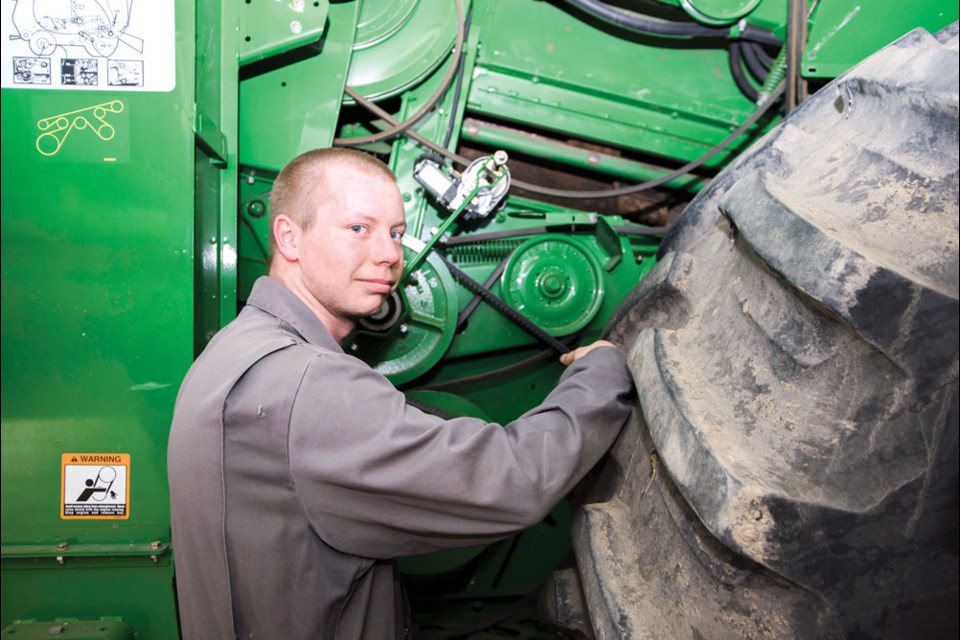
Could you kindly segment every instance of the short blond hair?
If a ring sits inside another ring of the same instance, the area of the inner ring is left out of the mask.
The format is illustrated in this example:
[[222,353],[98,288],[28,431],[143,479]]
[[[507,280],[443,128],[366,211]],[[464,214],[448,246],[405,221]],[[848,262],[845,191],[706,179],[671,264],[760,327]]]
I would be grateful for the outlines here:
[[385,163],[374,156],[357,150],[345,148],[325,148],[308,151],[291,160],[281,171],[275,181],[270,194],[269,243],[271,258],[277,252],[273,230],[277,215],[285,215],[306,231],[313,224],[318,204],[326,198],[326,194],[338,186],[327,184],[325,173],[334,166],[349,166],[357,170],[385,178],[396,184],[396,176]]

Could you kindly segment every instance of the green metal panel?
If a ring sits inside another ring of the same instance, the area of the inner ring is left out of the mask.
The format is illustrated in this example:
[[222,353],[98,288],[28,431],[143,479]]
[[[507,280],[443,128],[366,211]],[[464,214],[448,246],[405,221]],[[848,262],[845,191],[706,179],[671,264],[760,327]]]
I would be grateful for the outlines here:
[[[725,48],[675,39],[625,37],[574,18],[561,5],[539,2],[496,1],[483,3],[475,9],[474,23],[482,29],[481,51],[470,92],[468,109],[479,116],[519,123],[535,123],[536,127],[567,136],[603,142],[649,154],[686,161],[694,159],[716,144],[753,111],[753,105],[737,91],[731,78]],[[730,154],[722,153],[709,164],[716,167],[729,160]]]
[[195,227],[194,240],[195,270],[195,353],[199,353],[215,332],[235,317],[237,306],[237,265],[238,241],[236,209],[237,204],[238,148],[238,47],[244,42],[236,37],[242,4],[203,0],[196,7],[197,23],[205,26],[198,31],[198,44],[196,57],[195,108],[194,125],[197,143],[194,155],[195,193]]
[[[446,58],[454,42],[456,17],[454,3],[449,0],[364,0],[358,17],[356,39],[347,84],[369,99],[378,100],[394,96],[419,84]],[[348,99],[345,104],[353,103]]]
[[[142,91],[127,86],[110,89],[100,75],[100,90],[84,88],[46,89],[6,86],[2,91],[2,428],[2,627],[17,619],[57,619],[98,620],[104,616],[121,617],[143,637],[171,638],[177,635],[171,564],[166,549],[170,541],[165,455],[171,410],[178,385],[193,356],[193,112],[195,15],[192,1],[180,0],[169,8],[175,22],[168,33],[139,32],[146,43],[169,36],[173,88]],[[129,454],[127,518],[94,520],[62,518],[62,453]]]
[[247,69],[244,78],[241,83],[239,100],[240,164],[278,172],[292,157],[314,148],[329,147],[333,140],[353,45],[359,6],[358,1],[330,4],[322,52],[315,49],[299,52],[293,59],[268,60],[269,65]]
[[[298,152],[331,145],[335,137],[368,134],[383,124],[343,97],[345,84],[353,85],[401,120],[417,111],[436,90],[451,61],[453,3],[438,0],[234,2],[176,0],[176,85],[161,91],[2,89],[2,289],[3,609],[0,627],[19,619],[18,635],[37,632],[60,619],[97,634],[95,621],[109,620],[112,637],[126,637],[118,617],[140,637],[176,638],[165,468],[166,436],[176,389],[192,357],[236,312],[255,278],[266,271],[267,198],[275,173]],[[473,2],[459,100],[452,86],[415,131],[454,150],[463,141],[583,172],[641,182],[703,154],[755,109],[733,84],[724,40],[696,41],[632,35],[585,17],[565,4],[528,0]],[[577,333],[579,343],[596,339],[622,298],[653,266],[658,237],[641,235],[624,220],[513,198],[489,220],[455,231],[478,241],[437,247],[437,251],[480,282],[515,248],[532,246],[528,264],[507,266],[519,273],[536,262],[548,264],[551,277],[587,278],[600,304],[571,303],[571,318],[552,316],[557,278],[527,290],[521,280],[497,279],[491,290],[557,334]],[[488,305],[482,303],[452,338],[425,350],[403,390],[442,409],[507,422],[543,399],[563,371],[555,355]],[[441,598],[492,598],[529,592],[567,550],[565,504],[543,525],[495,546],[403,562],[417,584]],[[868,7],[846,1],[817,4],[802,72],[812,78],[830,78],[914,25],[935,30],[958,18],[956,3],[883,0]],[[75,521],[61,517],[62,453],[129,454],[129,518]],[[404,138],[370,145],[397,172],[412,235],[424,242],[449,215],[430,204],[411,172],[424,147]],[[742,18],[784,37],[787,0],[670,0],[667,9],[716,25]],[[443,327],[474,298],[466,288],[443,278]],[[544,233],[563,233],[582,268],[566,273],[563,252],[534,238]],[[707,166],[719,168],[776,120],[772,115]],[[55,135],[59,115],[84,114],[88,126]],[[117,44],[106,40],[76,48],[78,58],[105,55]],[[688,176],[665,185],[688,196],[705,182]],[[43,66],[26,67],[16,82],[42,82]],[[35,59],[49,54],[48,45],[33,37]],[[86,78],[83,65],[70,63],[73,80]],[[454,572],[463,582],[443,582]]]
[[841,74],[879,49],[915,28],[922,27],[933,33],[956,21],[960,10],[958,3],[923,0],[874,0],[870,2],[854,3],[823,2],[817,6],[810,28],[808,41],[802,63],[802,74],[811,78],[832,78]]
[[324,31],[329,8],[328,2],[297,0],[292,0],[286,4],[268,0],[249,1],[238,6],[240,13],[239,39],[231,41],[239,45],[239,63],[243,65],[266,59],[314,42],[320,38]]
[[95,621],[79,621],[75,619],[60,619],[53,621],[42,622],[18,621],[2,631],[4,636],[14,636],[19,640],[48,640],[52,637],[64,640],[133,640],[136,636],[134,629],[129,625],[123,622],[109,619],[103,619]]

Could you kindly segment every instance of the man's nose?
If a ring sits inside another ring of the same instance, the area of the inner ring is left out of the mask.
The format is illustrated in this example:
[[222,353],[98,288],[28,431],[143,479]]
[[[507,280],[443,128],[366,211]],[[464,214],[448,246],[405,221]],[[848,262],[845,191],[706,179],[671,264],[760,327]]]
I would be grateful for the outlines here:
[[396,264],[402,264],[403,258],[403,249],[400,243],[392,237],[392,232],[387,234],[378,235],[378,239],[374,248],[374,260],[379,264],[384,264],[392,266]]

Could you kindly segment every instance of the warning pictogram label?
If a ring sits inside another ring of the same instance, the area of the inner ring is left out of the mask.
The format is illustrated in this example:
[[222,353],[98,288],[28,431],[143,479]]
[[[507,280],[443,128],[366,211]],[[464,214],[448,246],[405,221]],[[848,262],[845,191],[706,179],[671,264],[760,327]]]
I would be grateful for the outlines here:
[[61,519],[127,519],[129,515],[130,454],[102,453],[63,453],[61,459],[62,474]]

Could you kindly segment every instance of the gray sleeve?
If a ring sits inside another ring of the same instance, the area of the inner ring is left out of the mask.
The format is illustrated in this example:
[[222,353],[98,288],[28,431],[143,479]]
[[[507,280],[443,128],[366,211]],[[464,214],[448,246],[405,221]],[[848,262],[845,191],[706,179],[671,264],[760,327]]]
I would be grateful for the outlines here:
[[343,552],[376,558],[415,554],[490,542],[541,521],[612,445],[632,407],[633,386],[621,351],[604,346],[594,350],[568,367],[556,388],[543,403],[504,427],[467,417],[446,421],[406,405],[404,396],[383,377],[353,357],[321,354],[307,368],[291,414],[289,453],[295,490],[313,527],[324,541]]

